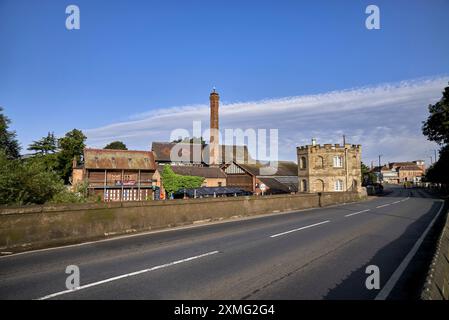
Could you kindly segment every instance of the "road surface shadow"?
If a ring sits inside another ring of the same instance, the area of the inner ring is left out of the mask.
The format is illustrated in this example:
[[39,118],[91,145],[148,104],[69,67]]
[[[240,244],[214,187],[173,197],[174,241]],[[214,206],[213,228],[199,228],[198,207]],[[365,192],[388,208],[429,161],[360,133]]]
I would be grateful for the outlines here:
[[[370,275],[365,273],[366,267],[370,265],[375,265],[380,267],[380,289],[384,286],[389,278],[411,249],[419,237],[424,231],[441,206],[440,203],[435,202],[429,210],[417,220],[410,225],[400,237],[378,251],[365,265],[354,271],[338,285],[330,290],[323,298],[330,300],[353,299],[374,299],[380,290],[368,290],[365,285],[365,280]],[[418,300],[425,280],[430,263],[434,253],[437,240],[442,229],[445,215],[441,214],[425,239],[420,248],[402,275],[387,299],[408,300]]]

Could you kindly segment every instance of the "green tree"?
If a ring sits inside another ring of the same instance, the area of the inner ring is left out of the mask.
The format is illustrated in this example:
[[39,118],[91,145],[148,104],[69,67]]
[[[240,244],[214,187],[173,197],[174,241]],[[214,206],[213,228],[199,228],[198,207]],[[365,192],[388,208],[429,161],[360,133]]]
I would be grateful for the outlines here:
[[0,152],[0,204],[14,204],[18,205],[33,204],[42,204],[52,199],[57,194],[65,190],[64,184],[62,180],[56,172],[47,170],[40,157],[34,158],[30,158],[26,160],[14,159],[9,159],[4,152]]
[[362,181],[361,179],[362,183],[368,184],[373,183],[377,181],[377,179],[376,175],[372,172],[371,171],[369,167],[362,162],[361,165]]
[[57,149],[57,140],[55,137],[53,132],[49,132],[48,135],[40,139],[41,140],[34,141],[29,145],[28,150],[33,151],[37,154],[42,154],[46,155],[50,153],[54,153]]
[[57,168],[61,176],[66,183],[68,183],[72,173],[72,167],[73,159],[80,160],[83,154],[83,151],[85,147],[86,136],[82,132],[82,130],[74,129],[66,133],[64,137],[63,137],[58,140],[60,152],[59,150],[58,155],[58,164]]
[[428,109],[430,114],[426,121],[423,122],[422,130],[424,135],[427,136],[428,140],[433,141],[441,145],[449,143],[449,86],[444,89],[443,96],[440,100],[433,105],[429,105]]
[[427,136],[428,140],[433,141],[441,145],[440,156],[437,162],[435,163],[427,170],[425,178],[428,182],[441,183],[447,185],[449,184],[449,87],[446,87],[443,92],[443,95],[441,99],[433,105],[429,105],[429,115],[426,121],[423,122],[422,130],[424,135]]
[[128,150],[126,145],[121,141],[115,141],[108,144],[104,147],[104,149],[121,150]]
[[165,189],[168,193],[172,193],[176,192],[181,189],[186,188],[197,188],[201,187],[201,186],[204,181],[204,177],[192,176],[187,176],[176,174],[169,165],[165,165],[162,172],[161,176],[163,185]]
[[428,169],[426,173],[425,180],[429,182],[440,183],[448,185],[449,183],[449,145],[446,145],[440,150],[439,155],[439,160],[431,166]]
[[190,137],[185,137],[184,139],[180,138],[172,141],[172,142],[177,143],[196,144],[200,144],[205,145],[206,143],[206,141],[202,138],[204,137],[197,138],[199,137],[188,138]]
[[6,156],[11,159],[16,159],[20,157],[20,146],[17,140],[15,131],[10,131],[9,126],[11,122],[9,118],[3,114],[3,109],[4,108],[0,107],[0,151],[3,151]]

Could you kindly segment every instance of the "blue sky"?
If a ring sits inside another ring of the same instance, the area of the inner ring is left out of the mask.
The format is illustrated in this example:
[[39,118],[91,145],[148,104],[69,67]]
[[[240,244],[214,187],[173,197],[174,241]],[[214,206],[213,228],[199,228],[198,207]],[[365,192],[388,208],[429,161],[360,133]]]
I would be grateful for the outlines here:
[[[408,104],[396,105],[392,97],[403,92],[386,89],[390,103],[384,105],[385,119],[369,111],[364,118],[334,126],[333,132],[351,132],[354,140],[362,142],[369,134],[357,135],[357,130],[366,129],[365,121],[376,129],[387,125],[388,110],[401,110],[401,114],[407,113],[407,106],[413,104],[403,132],[405,138],[412,135],[424,144],[426,140],[418,136],[421,121],[425,116],[427,104],[439,98],[449,73],[449,18],[449,1],[408,1],[217,1],[188,0],[180,1],[102,1],[98,0],[44,1],[0,0],[0,104],[11,119],[23,147],[51,131],[59,135],[75,127],[88,131],[89,144],[95,146],[118,137],[133,148],[147,148],[153,140],[167,140],[161,129],[150,127],[137,139],[139,131],[130,134],[136,119],[145,118],[149,124],[159,120],[150,116],[167,109],[175,113],[183,106],[205,106],[208,102],[208,95],[212,86],[216,86],[225,105],[246,103],[261,111],[262,101],[307,96],[319,97],[327,93],[369,88],[374,91],[393,83],[395,87],[418,83],[428,90]],[[279,121],[280,139],[294,145],[291,137],[308,142],[313,134],[325,140],[335,139],[327,127],[319,130],[320,121],[328,120],[324,113],[314,128],[302,129]],[[70,4],[78,5],[81,12],[81,30],[69,31],[65,28],[65,7]],[[381,14],[381,30],[365,29],[365,7],[370,4],[379,5]],[[396,150],[387,153],[392,160],[403,156],[424,158],[431,145],[427,144],[415,152]],[[366,161],[382,151],[382,146],[368,145],[365,156]],[[258,126],[272,128],[273,118],[259,116]],[[394,122],[389,122],[385,130],[379,129],[380,136],[385,132],[398,136]],[[128,124],[127,134],[114,130],[116,124]],[[285,144],[286,151],[281,153],[284,158],[294,158],[294,152]],[[232,127],[232,120],[242,123],[242,119],[231,119],[226,122]],[[300,108],[288,111],[293,112],[300,112]],[[104,127],[112,129],[105,134]]]

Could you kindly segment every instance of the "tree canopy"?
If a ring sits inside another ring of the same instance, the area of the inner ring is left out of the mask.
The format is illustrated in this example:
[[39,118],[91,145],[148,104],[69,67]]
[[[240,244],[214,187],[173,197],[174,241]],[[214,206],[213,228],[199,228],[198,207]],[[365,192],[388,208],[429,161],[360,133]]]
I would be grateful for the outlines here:
[[377,179],[376,175],[372,172],[371,171],[369,167],[362,162],[361,164],[362,180],[361,180],[363,184],[371,184],[376,182],[377,180]]
[[9,118],[3,114],[3,109],[4,108],[0,107],[0,151],[3,151],[6,157],[12,159],[16,159],[20,157],[20,147],[19,143],[16,138],[16,132],[9,130],[9,126],[11,122]]
[[19,205],[28,204],[42,204],[52,199],[54,195],[64,190],[64,185],[62,179],[53,171],[46,170],[45,166],[39,158],[31,158],[26,160],[14,159],[8,159],[2,151],[0,154],[0,204],[15,204]]
[[8,205],[43,204],[49,202],[84,202],[86,198],[86,186],[81,186],[74,192],[70,191],[64,183],[68,181],[71,174],[73,157],[79,159],[82,155],[86,138],[80,130],[75,129],[69,132],[62,138],[57,141],[53,133],[50,133],[45,137],[30,144],[29,150],[35,151],[35,156],[27,158],[21,158],[19,144],[16,139],[15,132],[9,130],[10,120],[2,114],[3,108],[0,109],[0,205]]
[[204,137],[196,137],[188,138],[190,137],[185,137],[184,139],[180,138],[172,141],[172,142],[177,143],[195,144],[200,144],[205,145],[206,143],[206,141],[202,138]]
[[73,129],[65,134],[66,135],[58,140],[59,144],[60,151],[58,153],[58,166],[57,168],[65,182],[68,183],[71,176],[73,159],[80,160],[83,154],[83,151],[85,147],[86,136],[82,132],[82,131],[77,129]]
[[45,154],[54,153],[57,149],[57,140],[53,132],[49,132],[47,136],[41,138],[40,140],[34,141],[29,145],[28,150],[33,151],[38,154]]
[[449,86],[444,89],[442,98],[433,105],[429,106],[429,115],[426,121],[423,122],[422,130],[424,135],[427,136],[428,140],[433,141],[443,146],[442,147],[439,152],[439,159],[430,167],[428,169],[425,177],[427,181],[436,183],[449,184]]
[[423,124],[422,130],[424,135],[427,136],[430,141],[434,141],[441,145],[449,143],[449,86],[444,89],[443,96],[440,100],[433,105],[429,105],[428,109],[430,114],[427,119]]
[[128,150],[126,144],[125,144],[121,141],[113,141],[105,146],[104,149],[122,150]]
[[426,180],[432,182],[445,184],[449,184],[449,145],[445,145],[440,151],[439,160],[431,166],[428,169],[426,173]]

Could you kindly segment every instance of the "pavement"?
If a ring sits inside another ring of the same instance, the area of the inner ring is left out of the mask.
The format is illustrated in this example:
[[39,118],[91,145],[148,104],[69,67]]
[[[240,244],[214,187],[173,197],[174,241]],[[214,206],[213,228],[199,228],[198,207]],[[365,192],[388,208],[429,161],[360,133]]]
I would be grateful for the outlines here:
[[[381,293],[387,299],[393,290],[396,297],[401,297],[399,285],[407,287],[403,280],[413,260],[407,262],[410,252],[441,209],[443,203],[421,189],[407,189],[392,187],[386,196],[372,198],[366,201],[329,207],[263,216],[179,229],[130,236],[84,244],[23,253],[0,257],[0,299],[257,299],[375,299]],[[65,268],[70,265],[77,265],[80,271],[80,287],[76,290],[67,290]],[[380,289],[367,289],[365,282],[368,276],[365,269],[371,265],[379,267]]]

